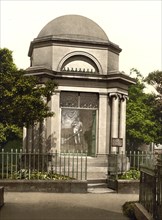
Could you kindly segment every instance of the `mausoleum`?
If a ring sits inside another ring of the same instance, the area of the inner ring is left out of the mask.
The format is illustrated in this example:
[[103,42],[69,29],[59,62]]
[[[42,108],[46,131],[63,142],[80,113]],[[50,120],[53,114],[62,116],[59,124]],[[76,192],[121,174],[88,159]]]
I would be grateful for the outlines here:
[[[56,150],[61,153],[70,150],[87,151],[89,156],[97,158],[106,156],[109,153],[125,151],[126,115],[126,104],[128,96],[128,87],[136,82],[124,73],[119,71],[119,55],[122,50],[119,46],[109,40],[108,36],[100,26],[88,18],[78,15],[66,15],[54,19],[44,26],[36,38],[31,42],[28,55],[31,61],[31,65],[27,70],[27,75],[34,75],[39,77],[41,84],[47,80],[51,79],[57,82],[58,86],[56,90],[48,104],[50,108],[56,114],[52,117],[44,120],[43,125],[39,124],[33,128],[24,129],[24,147],[29,149],[41,147],[43,151]],[[40,147],[39,139],[41,135],[43,139]]]

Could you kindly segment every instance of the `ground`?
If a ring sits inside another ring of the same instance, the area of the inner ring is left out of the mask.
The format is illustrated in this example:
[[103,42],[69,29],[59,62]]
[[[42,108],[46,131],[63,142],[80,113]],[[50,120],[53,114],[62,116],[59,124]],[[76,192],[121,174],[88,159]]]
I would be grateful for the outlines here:
[[128,220],[128,217],[123,216],[121,206],[127,201],[137,201],[139,196],[136,194],[131,195],[131,194],[104,193],[100,194],[87,193],[85,194],[59,193],[22,193],[6,192],[5,195],[5,205],[1,208],[0,213],[0,220],[62,220],[109,220]]

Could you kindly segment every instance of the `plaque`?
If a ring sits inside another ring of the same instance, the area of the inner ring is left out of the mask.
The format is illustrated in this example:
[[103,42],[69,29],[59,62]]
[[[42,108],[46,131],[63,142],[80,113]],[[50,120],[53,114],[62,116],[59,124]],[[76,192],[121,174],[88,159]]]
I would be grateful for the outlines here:
[[123,145],[123,139],[121,138],[112,138],[112,146],[115,147],[122,147]]

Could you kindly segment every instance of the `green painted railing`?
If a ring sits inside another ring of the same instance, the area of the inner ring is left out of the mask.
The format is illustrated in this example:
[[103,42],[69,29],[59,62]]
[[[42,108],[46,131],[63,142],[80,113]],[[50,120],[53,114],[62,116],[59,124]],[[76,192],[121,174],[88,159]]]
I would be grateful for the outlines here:
[[54,176],[54,174],[59,175],[63,177],[68,177],[73,178],[79,180],[87,180],[87,154],[80,151],[73,152],[67,151],[63,153],[59,153],[56,151],[53,153],[43,153],[38,151],[28,152],[22,150],[18,151],[17,149],[13,150],[12,148],[10,152],[6,152],[3,148],[0,152],[0,179],[13,179],[17,178],[22,179],[22,178],[27,179],[31,179],[36,177],[39,179],[41,179],[43,175],[47,175],[49,178]]

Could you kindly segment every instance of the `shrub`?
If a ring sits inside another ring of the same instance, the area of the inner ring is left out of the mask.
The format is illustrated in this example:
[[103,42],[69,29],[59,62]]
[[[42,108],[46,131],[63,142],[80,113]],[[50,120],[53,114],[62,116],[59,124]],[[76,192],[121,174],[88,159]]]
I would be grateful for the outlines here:
[[123,207],[122,205],[123,214],[128,217],[132,220],[137,220],[134,212],[134,203],[138,202],[136,201],[131,201],[124,203]]
[[54,173],[52,172],[41,172],[37,170],[31,171],[30,173],[30,170],[26,169],[22,169],[18,171],[11,174],[10,175],[10,179],[14,179],[16,180],[20,179],[29,180],[27,179],[36,180],[38,179],[43,180],[66,180],[75,179],[68,176],[63,175]]
[[121,175],[120,174],[119,179],[135,180],[139,180],[140,178],[140,171],[138,170],[132,169],[128,171],[127,171]]

